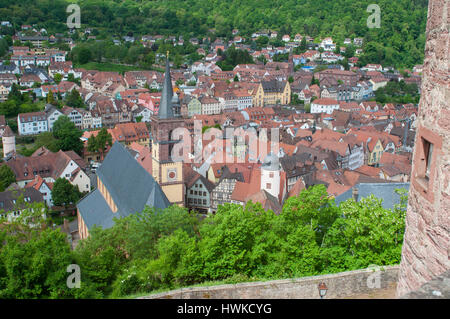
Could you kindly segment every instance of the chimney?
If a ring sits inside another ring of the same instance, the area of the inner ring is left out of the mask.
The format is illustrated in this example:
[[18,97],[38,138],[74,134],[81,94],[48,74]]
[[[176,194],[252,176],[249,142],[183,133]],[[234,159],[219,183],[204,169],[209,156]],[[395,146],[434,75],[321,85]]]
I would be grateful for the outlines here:
[[69,222],[68,220],[64,218],[64,221],[63,228],[65,232],[70,233]]
[[355,185],[352,189],[352,196],[356,203],[357,201],[358,203],[358,190],[356,186]]

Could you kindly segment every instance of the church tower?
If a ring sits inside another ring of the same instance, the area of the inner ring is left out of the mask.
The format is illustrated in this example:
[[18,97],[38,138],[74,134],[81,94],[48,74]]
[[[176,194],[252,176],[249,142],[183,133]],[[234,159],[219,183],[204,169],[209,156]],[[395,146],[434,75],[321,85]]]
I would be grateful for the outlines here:
[[4,158],[6,158],[9,156],[14,156],[16,152],[15,140],[15,136],[10,127],[8,126],[7,125],[2,135],[3,153]]
[[271,153],[267,155],[261,167],[261,189],[263,189],[278,199],[280,192],[280,179],[281,179],[280,175],[281,167],[278,157]]
[[167,52],[164,84],[161,99],[158,115],[152,116],[151,120],[152,148],[152,175],[161,187],[171,204],[176,204],[184,207],[184,200],[183,165],[181,161],[176,162],[171,158],[172,150],[179,140],[172,140],[172,131],[180,127],[184,127],[184,121],[179,112],[180,108],[177,94],[174,94],[171,81],[169,60]]

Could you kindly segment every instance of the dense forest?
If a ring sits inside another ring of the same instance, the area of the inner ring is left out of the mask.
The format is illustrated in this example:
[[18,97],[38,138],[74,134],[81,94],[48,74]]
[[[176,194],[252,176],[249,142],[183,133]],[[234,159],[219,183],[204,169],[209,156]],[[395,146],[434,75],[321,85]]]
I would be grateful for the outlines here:
[[[281,36],[286,33],[292,35],[299,33],[315,37],[331,36],[340,45],[346,37],[365,37],[365,59],[369,62],[408,67],[422,62],[425,40],[425,31],[428,0],[377,0],[381,10],[381,28],[368,29],[367,18],[372,14],[366,10],[373,0],[232,0],[156,0],[152,1],[124,0],[81,0],[72,2],[80,3],[81,9],[81,19],[82,27],[93,27],[102,32],[113,34],[125,34],[129,32],[136,34],[153,34],[195,36],[207,36],[212,30],[216,36],[231,37],[231,30],[237,28],[242,36],[249,36],[253,32],[263,29],[277,30]],[[68,15],[65,10],[69,1],[61,0],[0,0],[0,19],[10,21],[17,26],[24,24],[37,24],[53,32],[67,30],[65,23]]]
[[[143,294],[196,284],[227,283],[299,277],[332,273],[365,268],[371,265],[391,265],[400,263],[405,223],[406,191],[401,191],[401,204],[391,210],[382,208],[382,201],[372,195],[356,203],[352,198],[337,207],[333,198],[328,195],[324,185],[316,185],[287,200],[280,215],[264,210],[260,204],[249,203],[244,207],[234,204],[226,204],[218,209],[217,213],[201,220],[184,208],[172,206],[160,212],[148,207],[141,213],[117,220],[113,227],[105,230],[98,228],[90,231],[90,237],[80,242],[72,252],[64,234],[50,228],[29,228],[24,223],[26,217],[32,215],[36,223],[36,213],[22,213],[19,220],[0,228],[0,298],[80,298],[121,297],[137,294]],[[68,289],[66,285],[67,266],[71,264],[77,264],[81,271],[81,289]]]

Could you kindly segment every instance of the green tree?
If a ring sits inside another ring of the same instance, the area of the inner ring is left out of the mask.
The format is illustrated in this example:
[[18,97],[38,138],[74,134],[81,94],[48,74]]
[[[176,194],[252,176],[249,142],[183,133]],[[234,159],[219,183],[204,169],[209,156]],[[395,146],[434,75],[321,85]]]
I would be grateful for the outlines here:
[[0,192],[2,192],[11,184],[15,182],[16,182],[16,177],[14,173],[8,165],[4,164],[0,166]]
[[265,65],[267,63],[267,59],[266,58],[262,53],[261,55],[257,57],[257,60],[261,62]]
[[73,298],[73,291],[67,287],[66,283],[68,275],[66,271],[67,267],[73,263],[70,247],[66,239],[66,235],[57,230],[46,229],[44,230],[31,230],[26,239],[16,234],[9,234],[5,238],[5,242],[1,245],[0,256],[0,298],[12,299],[51,298]]
[[66,115],[62,115],[54,122],[53,129],[53,135],[58,141],[58,146],[61,150],[66,151],[72,150],[79,154],[80,154],[84,146],[83,142],[81,140],[82,133],[70,120]]
[[302,191],[298,196],[288,198],[283,207],[283,215],[287,223],[291,221],[300,220],[304,225],[308,225],[315,232],[316,236],[317,244],[321,245],[324,236],[337,218],[339,214],[339,210],[334,203],[334,201],[328,194],[324,185],[319,184]]
[[78,91],[74,88],[66,97],[66,104],[71,107],[76,108],[85,108],[85,104]]
[[53,92],[50,89],[49,92],[48,92],[46,100],[48,101],[46,102],[53,105],[57,105],[57,101],[55,100]]
[[64,77],[60,74],[59,73],[55,74],[53,78],[56,83],[59,84],[63,78]]
[[8,100],[13,100],[19,103],[24,101],[24,96],[20,93],[20,89],[18,85],[17,84],[13,84],[11,88],[11,90],[9,94],[8,95]]
[[106,128],[101,128],[97,135],[97,136],[92,135],[88,140],[88,144],[87,147],[89,152],[100,152],[101,156],[101,160],[103,160],[104,154],[105,151],[107,147],[111,147],[112,145],[112,137],[110,133],[108,132]]
[[86,47],[83,47],[79,50],[78,55],[78,61],[80,64],[84,64],[88,63],[91,59],[92,58],[92,54],[90,50]]
[[316,80],[314,75],[313,75],[310,85],[311,86],[315,84],[318,85],[320,85],[320,82],[317,78]]
[[58,178],[55,182],[52,189],[51,193],[53,202],[55,206],[66,206],[73,205],[81,198],[81,194],[78,189],[78,186],[71,184],[67,179],[63,178]]
[[405,225],[406,203],[406,192],[398,191],[401,196],[401,203],[391,210],[383,208],[381,199],[377,199],[372,195],[357,202],[352,199],[350,199],[340,205],[343,214],[343,218],[338,218],[324,238],[322,256],[323,267],[325,272],[332,272],[365,268],[371,264],[382,265],[399,264],[401,257],[401,245],[403,241],[403,237]]
[[53,152],[58,152],[60,149],[58,144],[58,140],[53,136],[52,132],[42,132],[36,137],[35,144],[35,149],[37,149],[41,147],[44,147]]

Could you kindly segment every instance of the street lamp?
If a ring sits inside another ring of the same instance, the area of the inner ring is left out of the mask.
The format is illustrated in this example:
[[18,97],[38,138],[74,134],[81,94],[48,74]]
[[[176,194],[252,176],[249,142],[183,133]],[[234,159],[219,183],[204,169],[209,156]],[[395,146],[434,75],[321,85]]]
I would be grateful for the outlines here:
[[324,298],[326,294],[328,289],[325,283],[323,282],[318,285],[319,294],[322,300]]

